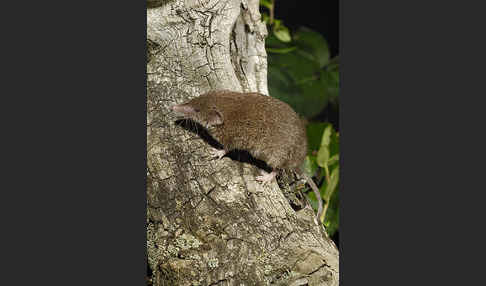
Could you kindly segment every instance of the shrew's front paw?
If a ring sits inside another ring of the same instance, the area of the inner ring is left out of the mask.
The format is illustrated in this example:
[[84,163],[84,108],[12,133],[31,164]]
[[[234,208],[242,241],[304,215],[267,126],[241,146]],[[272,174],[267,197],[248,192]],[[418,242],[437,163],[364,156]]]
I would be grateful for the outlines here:
[[225,154],[226,156],[226,151],[224,149],[218,150],[220,149],[214,149],[210,151],[211,157],[218,158],[216,159],[221,159]]

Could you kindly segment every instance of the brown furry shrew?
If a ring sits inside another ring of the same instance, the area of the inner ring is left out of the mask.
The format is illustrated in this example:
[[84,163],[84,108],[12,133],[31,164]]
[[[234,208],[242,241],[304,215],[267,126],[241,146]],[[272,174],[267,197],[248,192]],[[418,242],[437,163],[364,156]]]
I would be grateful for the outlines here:
[[302,169],[303,163],[307,154],[307,139],[305,125],[303,121],[289,105],[275,98],[257,93],[243,93],[224,90],[218,90],[205,93],[185,103],[172,106],[172,110],[206,127],[208,131],[217,141],[223,145],[224,150],[217,150],[212,153],[220,158],[233,149],[246,150],[255,158],[265,161],[273,169],[271,173],[262,172],[261,176],[256,177],[256,180],[265,184],[275,178],[278,170],[292,170],[303,176],[314,192],[319,204],[317,218],[320,218],[322,211],[322,201],[319,190],[314,182]]

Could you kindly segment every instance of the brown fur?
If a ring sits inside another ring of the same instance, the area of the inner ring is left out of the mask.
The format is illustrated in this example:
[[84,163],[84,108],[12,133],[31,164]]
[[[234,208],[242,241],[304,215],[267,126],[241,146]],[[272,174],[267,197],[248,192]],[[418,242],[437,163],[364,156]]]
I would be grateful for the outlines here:
[[304,123],[295,111],[287,104],[275,98],[257,93],[243,93],[228,91],[211,91],[193,99],[185,104],[179,105],[173,110],[180,111],[186,116],[207,127],[211,135],[223,145],[226,152],[235,149],[246,150],[256,158],[264,161],[271,167],[275,169],[287,169],[298,170],[305,158],[307,151],[307,139]]
[[[219,91],[211,91],[193,99],[186,103],[173,106],[173,110],[207,127],[210,134],[223,145],[225,153],[235,149],[246,150],[254,157],[264,161],[275,171],[279,169],[292,170],[303,175],[316,196],[318,203],[318,212],[316,222],[318,223],[322,213],[323,207],[319,189],[309,176],[302,171],[302,167],[307,151],[307,139],[304,121],[295,112],[289,105],[277,99],[257,93],[243,93],[221,90]],[[261,176],[260,180],[266,180],[265,176]]]

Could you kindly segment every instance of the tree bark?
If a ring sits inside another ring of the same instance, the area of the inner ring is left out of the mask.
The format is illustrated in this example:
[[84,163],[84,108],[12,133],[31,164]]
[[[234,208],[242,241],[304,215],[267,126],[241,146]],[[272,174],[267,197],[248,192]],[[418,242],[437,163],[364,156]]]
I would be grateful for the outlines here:
[[183,102],[209,90],[221,89],[268,94],[266,78],[267,66],[264,42],[267,31],[260,19],[259,0],[174,0],[160,1],[148,0],[151,8],[147,10],[147,238],[148,263],[151,273],[149,279],[153,285],[338,285],[338,250],[322,228],[314,223],[312,210],[301,194],[292,176],[281,176],[278,182],[263,187],[253,178],[260,172],[254,165],[226,157],[217,161],[208,154],[212,147],[194,133],[182,128],[168,108],[172,105]]

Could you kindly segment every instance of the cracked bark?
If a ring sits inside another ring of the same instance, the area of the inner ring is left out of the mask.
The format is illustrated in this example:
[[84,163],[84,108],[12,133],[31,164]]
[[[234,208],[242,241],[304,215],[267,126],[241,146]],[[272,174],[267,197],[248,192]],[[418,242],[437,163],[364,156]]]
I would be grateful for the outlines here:
[[147,199],[147,248],[152,284],[157,285],[338,285],[338,250],[322,229],[313,223],[312,211],[299,191],[300,184],[290,175],[279,176],[279,182],[263,187],[254,180],[259,170],[254,165],[226,157],[218,161],[208,155],[211,148],[200,136],[186,130],[176,123],[176,119],[169,109],[172,104],[180,103],[211,89],[227,89],[246,92],[253,91],[268,94],[266,78],[267,68],[264,40],[267,32],[258,12],[258,0],[174,0],[170,1],[153,1],[147,11]]

